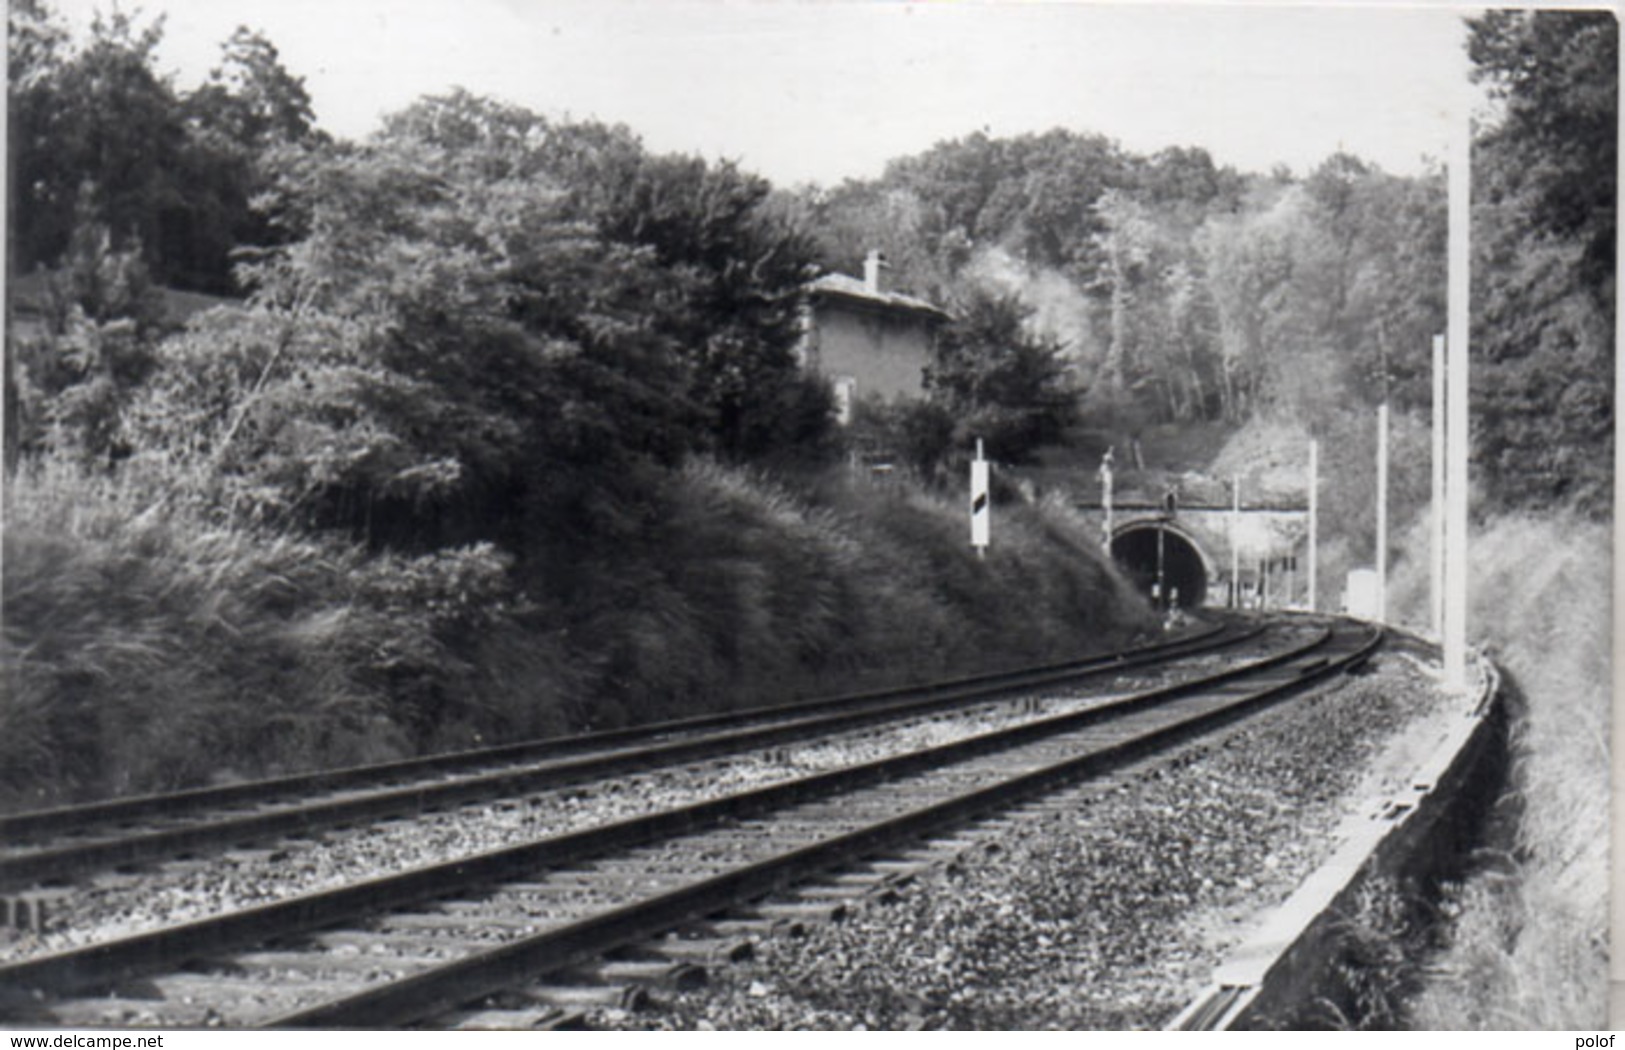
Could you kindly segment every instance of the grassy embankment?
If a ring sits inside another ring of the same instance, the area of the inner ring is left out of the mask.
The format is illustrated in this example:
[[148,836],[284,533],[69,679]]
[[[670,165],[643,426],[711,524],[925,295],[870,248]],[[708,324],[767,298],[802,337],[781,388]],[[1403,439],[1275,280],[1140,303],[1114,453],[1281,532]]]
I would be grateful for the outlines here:
[[962,505],[898,484],[877,488],[835,471],[796,493],[755,476],[696,462],[665,487],[660,550],[603,568],[603,592],[590,615],[548,598],[543,587],[517,594],[504,557],[488,545],[419,559],[370,554],[342,542],[209,526],[131,482],[91,482],[62,470],[18,478],[6,487],[4,697],[0,702],[0,802],[15,808],[166,789],[776,701],[1110,647],[1151,626],[1147,610],[1100,561],[1087,533],[1060,507],[1000,507],[996,545],[982,562],[968,549]]
[[[1470,632],[1512,677],[1523,697],[1514,710],[1511,728],[1510,840],[1482,856],[1474,874],[1451,890],[1445,903],[1447,946],[1424,965],[1421,991],[1408,1005],[1408,1023],[1416,1028],[1575,1029],[1602,1027],[1607,1017],[1611,566],[1610,527],[1563,513],[1495,518],[1472,533]],[[1395,596],[1402,620],[1425,625],[1428,613],[1426,560],[1400,567]],[[1426,535],[1413,535],[1412,549],[1426,551]]]

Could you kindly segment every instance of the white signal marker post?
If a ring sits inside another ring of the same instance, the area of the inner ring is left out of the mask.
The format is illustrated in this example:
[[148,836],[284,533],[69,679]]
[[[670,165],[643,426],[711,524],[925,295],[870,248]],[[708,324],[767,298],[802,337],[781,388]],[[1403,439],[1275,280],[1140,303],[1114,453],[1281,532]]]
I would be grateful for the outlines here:
[[1103,548],[1108,558],[1111,556],[1111,545],[1113,529],[1113,450],[1109,447],[1102,460],[1099,472],[1102,489],[1102,502],[1104,514],[1103,531]]
[[1430,561],[1431,631],[1435,639],[1442,638],[1444,599],[1444,544],[1443,540],[1445,509],[1445,338],[1437,334],[1432,341],[1432,486],[1430,528]]
[[1384,401],[1378,410],[1377,471],[1377,517],[1376,536],[1377,620],[1384,623],[1387,619],[1387,544],[1388,454],[1389,406]]
[[989,546],[990,528],[990,506],[988,465],[983,454],[983,442],[978,438],[975,458],[971,464],[971,495],[970,508],[971,542],[976,549],[979,557],[985,557],[985,550]]
[[1312,613],[1317,607],[1317,561],[1318,539],[1318,441],[1311,440],[1309,447],[1308,486],[1307,587],[1307,605]]
[[1468,597],[1468,425],[1469,363],[1471,95],[1463,83],[1447,159],[1448,218],[1446,380],[1446,453],[1444,545],[1445,553],[1445,591],[1443,637],[1445,687],[1458,692],[1465,692]]

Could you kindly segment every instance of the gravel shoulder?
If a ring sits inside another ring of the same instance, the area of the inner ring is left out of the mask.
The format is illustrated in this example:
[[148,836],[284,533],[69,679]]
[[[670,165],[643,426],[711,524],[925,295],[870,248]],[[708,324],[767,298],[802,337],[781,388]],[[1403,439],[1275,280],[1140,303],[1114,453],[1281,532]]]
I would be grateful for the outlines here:
[[1335,848],[1340,822],[1363,815],[1373,795],[1405,776],[1450,712],[1426,670],[1404,653],[1387,652],[1371,663],[1371,672],[1250,719],[1217,743],[1198,744],[1108,782],[1070,792],[1071,805],[1019,823],[1003,834],[997,854],[977,853],[921,878],[893,903],[862,908],[842,923],[818,925],[804,939],[765,941],[752,964],[717,969],[708,987],[673,997],[660,1011],[643,1014],[603,1011],[589,1019],[605,1027],[701,1029],[1154,1028],[1164,1023],[1205,985],[1213,969],[1268,909],[1283,900]]

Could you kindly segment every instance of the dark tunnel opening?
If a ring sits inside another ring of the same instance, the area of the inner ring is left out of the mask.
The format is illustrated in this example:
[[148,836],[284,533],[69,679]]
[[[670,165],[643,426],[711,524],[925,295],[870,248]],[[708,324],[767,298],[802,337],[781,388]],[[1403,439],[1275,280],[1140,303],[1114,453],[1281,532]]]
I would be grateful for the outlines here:
[[1202,557],[1190,540],[1174,530],[1160,527],[1155,522],[1128,527],[1112,539],[1111,550],[1114,559],[1130,578],[1135,587],[1154,600],[1157,594],[1160,534],[1162,591],[1173,605],[1183,608],[1202,606],[1206,598],[1207,572]]

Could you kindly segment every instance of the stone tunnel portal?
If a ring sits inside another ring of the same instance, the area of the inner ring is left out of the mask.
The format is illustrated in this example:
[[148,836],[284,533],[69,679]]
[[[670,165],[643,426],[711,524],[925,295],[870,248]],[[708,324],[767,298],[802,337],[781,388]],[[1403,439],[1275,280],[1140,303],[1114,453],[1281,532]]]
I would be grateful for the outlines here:
[[1208,567],[1195,542],[1174,527],[1157,521],[1131,523],[1117,531],[1111,542],[1111,552],[1114,559],[1130,578],[1136,587],[1155,601],[1159,571],[1159,548],[1163,596],[1181,608],[1199,607],[1205,602],[1208,582]]

